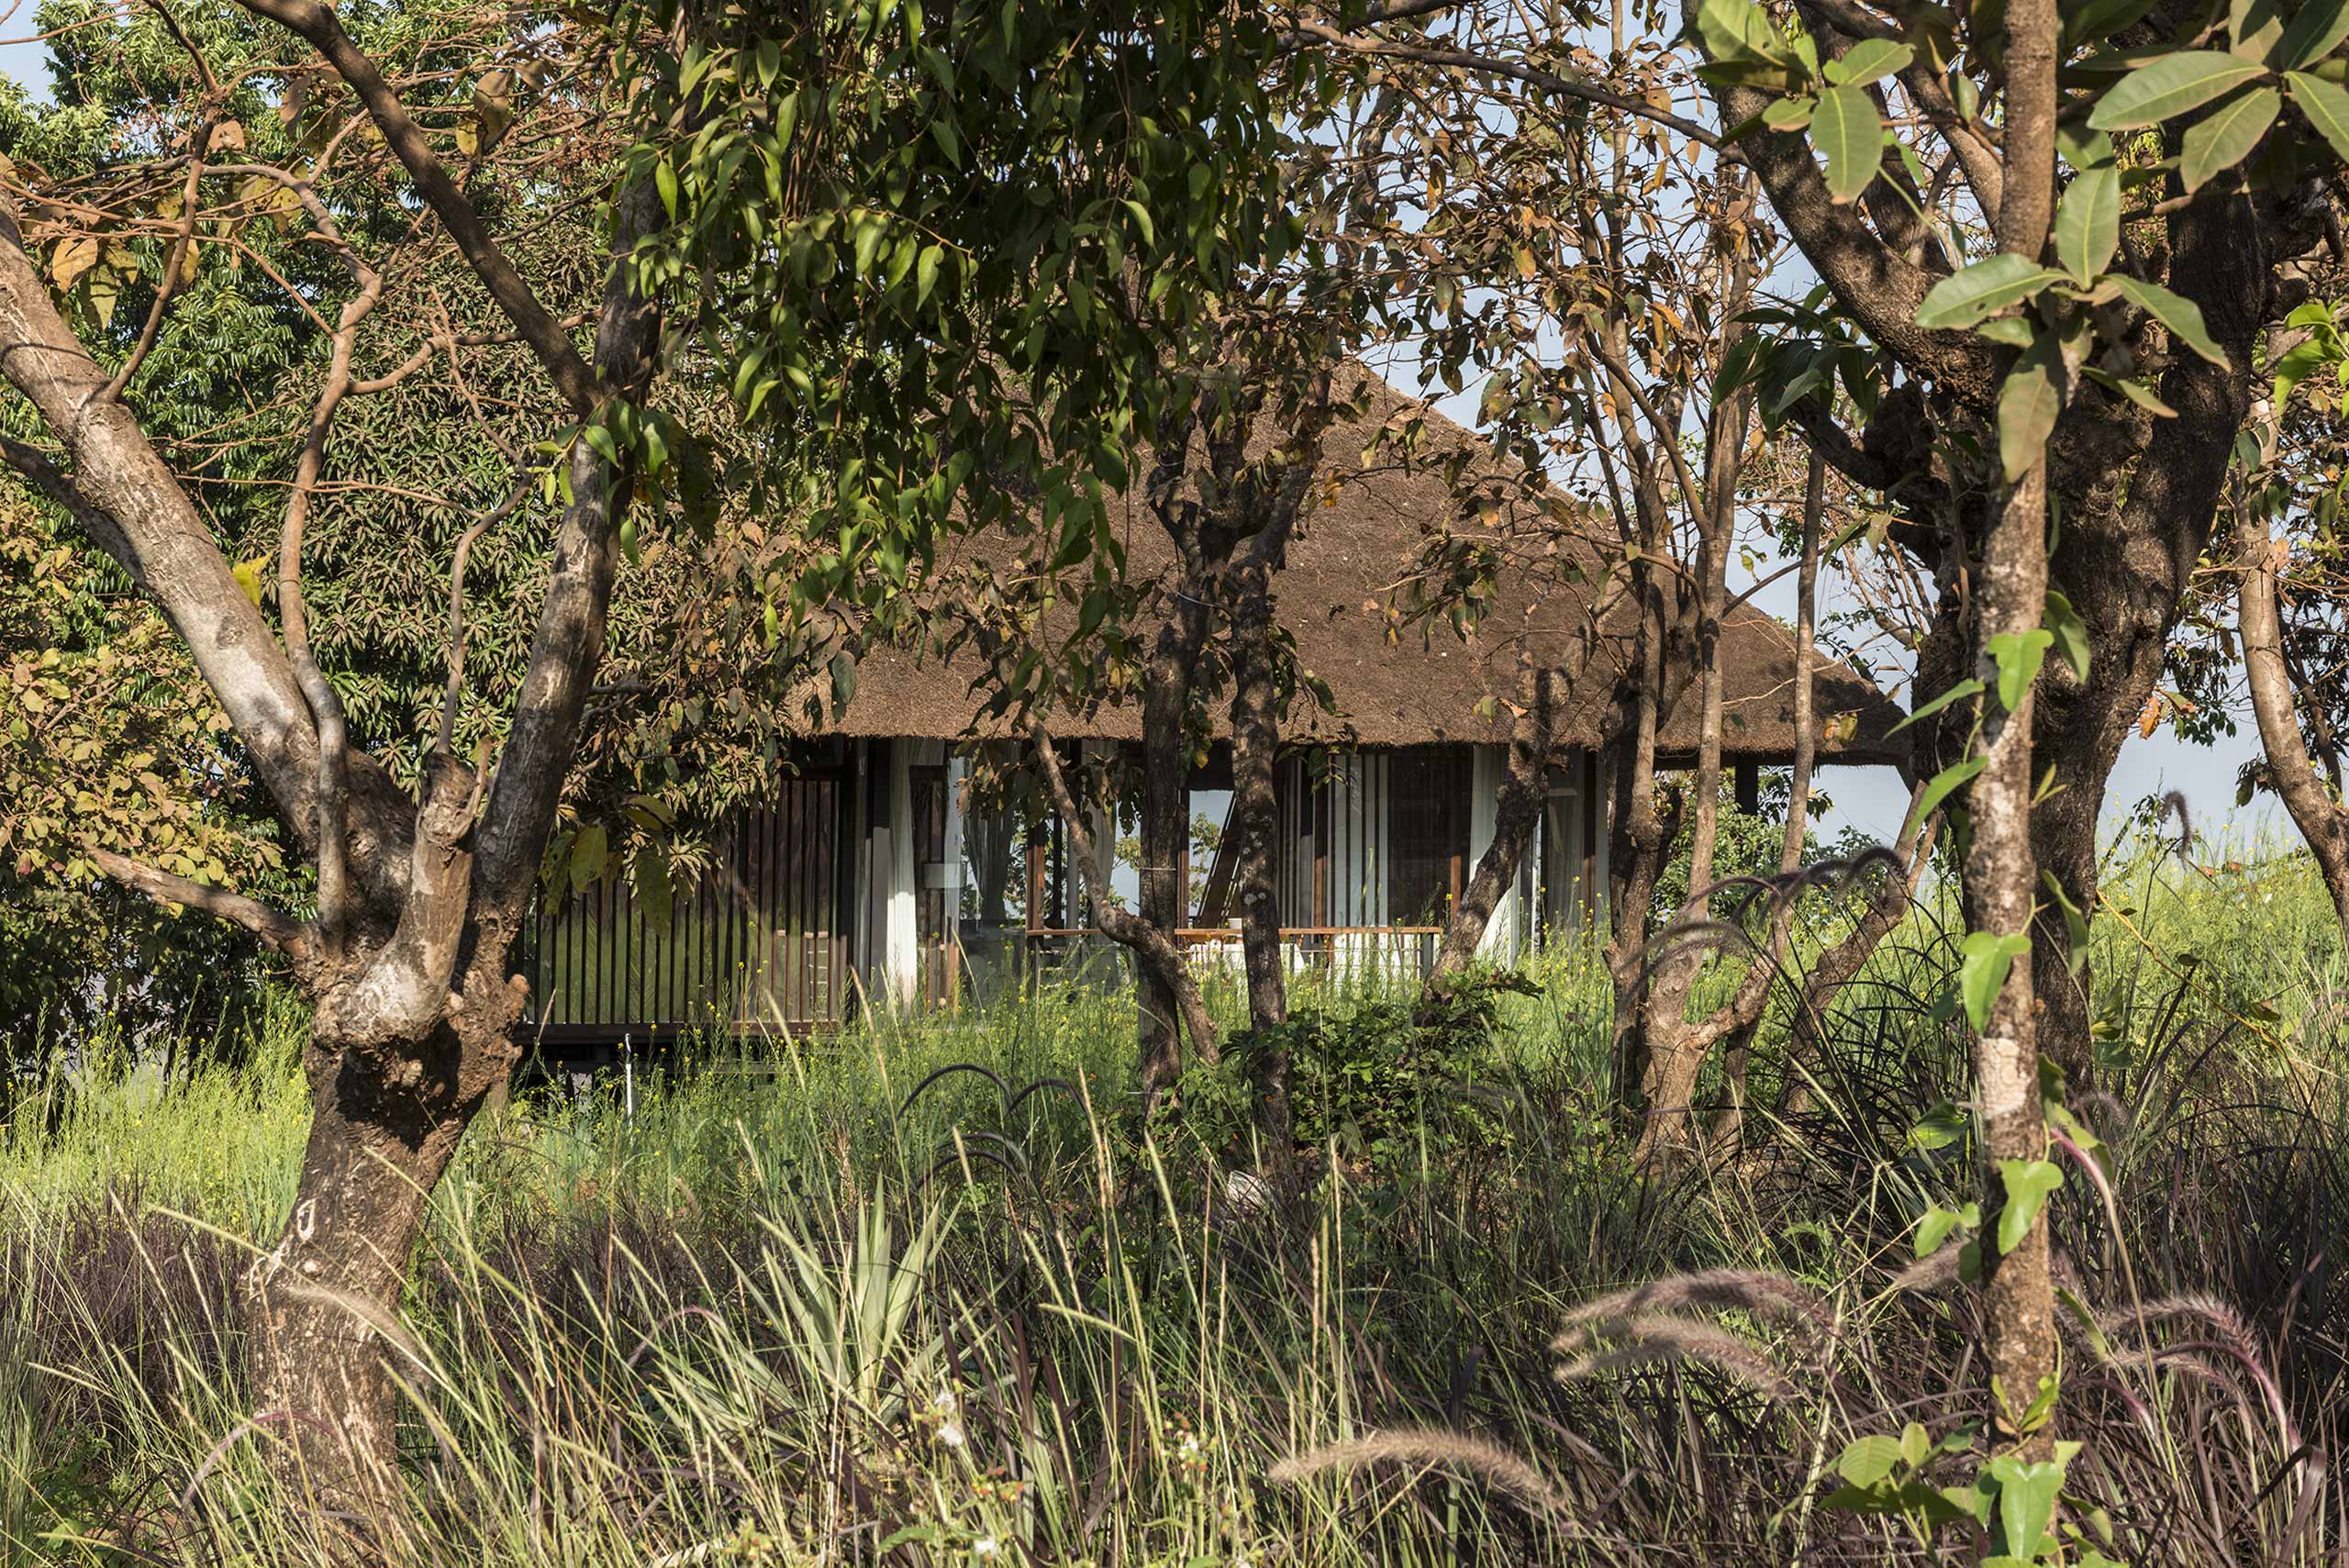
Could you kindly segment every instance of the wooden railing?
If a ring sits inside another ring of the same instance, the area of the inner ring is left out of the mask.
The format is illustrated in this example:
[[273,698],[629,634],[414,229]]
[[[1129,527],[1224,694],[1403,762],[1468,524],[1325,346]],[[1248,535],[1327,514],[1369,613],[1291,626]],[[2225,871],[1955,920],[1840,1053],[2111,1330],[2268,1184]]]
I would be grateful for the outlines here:
[[[1307,962],[1329,966],[1346,957],[1404,956],[1405,951],[1422,975],[1431,968],[1444,928],[1435,926],[1303,926],[1280,929],[1281,944]],[[1177,929],[1173,939],[1193,963],[1226,956],[1218,950],[1237,950],[1244,937],[1238,925]],[[1112,940],[1097,927],[1028,927],[1019,933],[1027,940],[1031,962],[1081,940]]]

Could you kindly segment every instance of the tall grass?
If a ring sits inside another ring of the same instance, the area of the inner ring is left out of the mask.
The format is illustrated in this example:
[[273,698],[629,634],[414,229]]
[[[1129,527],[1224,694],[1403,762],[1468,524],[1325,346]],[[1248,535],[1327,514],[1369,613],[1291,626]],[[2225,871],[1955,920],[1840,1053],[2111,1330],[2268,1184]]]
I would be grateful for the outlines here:
[[[440,1193],[396,1338],[410,1396],[396,1496],[351,1505],[276,1487],[262,1462],[294,1412],[254,1412],[245,1394],[237,1273],[286,1207],[305,1122],[296,1013],[168,1083],[150,1066],[96,1062],[20,1101],[0,1138],[0,1561],[309,1562],[339,1553],[463,1563],[682,1564],[729,1562],[1267,1563],[1934,1562],[1956,1543],[1822,1506],[1847,1443],[1920,1422],[1936,1442],[1980,1417],[1965,1295],[1909,1244],[1917,1217],[1970,1185],[1964,1040],[1943,1008],[1947,937],[1924,909],[1838,1005],[1818,1060],[1789,1068],[1781,1018],[1757,1042],[1757,1106],[1736,1159],[1642,1182],[1609,1083],[1608,978],[1588,950],[1563,947],[1535,963],[1538,994],[1504,999],[1497,1073],[1401,1109],[1406,1135],[1314,1151],[1294,1201],[1231,1177],[1251,1157],[1133,1103],[1128,1000],[1072,989],[813,1040],[705,1048],[638,1084],[631,1115],[609,1085],[535,1088],[478,1125]],[[2079,1109],[2105,1141],[2101,1188],[2078,1165],[2055,1210],[2072,1322],[2063,1421],[2087,1442],[2068,1518],[2109,1520],[2115,1556],[2135,1562],[2332,1562],[2347,1539],[2327,1459],[2349,1434],[2349,1304],[2336,1285],[2349,1193],[2342,1150],[2342,966],[2321,891],[2296,862],[2206,851],[2212,871],[2148,850],[2110,868],[2095,965],[2104,1076]],[[1342,986],[1307,1000],[1344,1012],[1376,999]]]

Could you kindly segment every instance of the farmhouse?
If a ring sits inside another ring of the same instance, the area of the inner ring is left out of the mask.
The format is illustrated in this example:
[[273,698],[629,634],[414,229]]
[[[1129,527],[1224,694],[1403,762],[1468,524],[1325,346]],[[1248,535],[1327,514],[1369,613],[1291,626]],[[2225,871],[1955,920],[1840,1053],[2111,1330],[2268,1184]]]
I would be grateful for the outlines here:
[[[1012,984],[1039,965],[1117,962],[1088,929],[1065,828],[1048,811],[985,809],[966,784],[983,749],[1014,744],[986,715],[976,663],[889,649],[864,658],[847,707],[810,728],[794,769],[776,777],[771,803],[729,825],[709,873],[680,894],[672,917],[650,922],[619,885],[549,895],[527,958],[539,1009],[529,1029],[549,1049],[580,1050],[697,1028],[821,1030],[865,1006],[923,1006]],[[1608,878],[1613,689],[1634,644],[1630,606],[1595,606],[1591,568],[1614,543],[1576,539],[1583,571],[1503,569],[1475,636],[1397,622],[1393,586],[1460,510],[1445,477],[1405,463],[1365,468],[1363,452],[1402,398],[1382,386],[1365,422],[1333,430],[1275,594],[1301,665],[1328,684],[1331,704],[1293,703],[1283,730],[1279,889],[1286,946],[1296,962],[1418,966],[1430,960],[1443,918],[1492,839],[1521,656],[1563,673],[1559,751],[1537,840],[1486,932],[1486,951],[1501,959],[1600,920]],[[1750,798],[1761,766],[1791,760],[1794,639],[1771,616],[1741,606],[1726,619],[1724,755]],[[1230,749],[1219,736],[1190,782],[1197,829],[1182,940],[1206,962],[1237,953],[1230,864],[1216,852],[1230,801]],[[1825,661],[1814,670],[1822,762],[1899,764],[1898,708],[1848,666]],[[1051,727],[1069,755],[1111,765],[1136,751],[1139,702],[1058,715]],[[1111,500],[1136,580],[1171,582],[1174,554],[1140,495]],[[1668,715],[1659,740],[1667,759],[1694,758],[1698,706],[1692,690]],[[1107,811],[1090,835],[1106,854],[1120,835]],[[1467,433],[1429,416],[1436,441],[1468,441]],[[1132,895],[1132,870],[1111,865],[1107,881]],[[959,548],[981,554],[1000,544],[980,534]]]

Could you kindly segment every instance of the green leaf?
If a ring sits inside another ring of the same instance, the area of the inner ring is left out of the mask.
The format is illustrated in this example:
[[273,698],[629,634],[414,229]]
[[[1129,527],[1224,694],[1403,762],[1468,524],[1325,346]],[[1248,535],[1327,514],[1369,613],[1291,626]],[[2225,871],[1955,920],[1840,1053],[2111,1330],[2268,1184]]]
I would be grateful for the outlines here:
[[1765,106],[1760,117],[1762,123],[1772,129],[1786,132],[1800,131],[1809,127],[1817,108],[1817,100],[1809,95],[1775,99]]
[[1965,697],[1980,693],[1987,688],[1980,679],[1970,678],[1957,684],[1911,712],[1897,724],[1889,733],[1894,733]]
[[591,823],[579,830],[573,840],[567,870],[573,895],[584,894],[605,875],[608,863],[608,834],[603,825]]
[[2284,29],[2277,0],[2231,0],[2229,27],[2230,52],[2241,59],[2263,64],[2268,63]]
[[2172,338],[2217,367],[2229,368],[2229,360],[2209,333],[2199,306],[2165,288],[2130,276],[2115,274],[2113,280],[2125,298],[2158,320],[2170,333]]
[[2062,121],[2057,126],[2056,141],[2058,152],[2078,172],[2114,165],[2117,154],[2110,134],[2091,130],[2076,121]]
[[944,255],[942,246],[933,243],[923,250],[916,264],[916,295],[917,307],[925,303],[933,289]]
[[2065,193],[2055,216],[2054,239],[2058,257],[2077,282],[2087,285],[2106,270],[2119,247],[2121,185],[2118,168],[2109,164],[2087,170],[2076,177]]
[[2349,89],[2304,72],[2293,72],[2286,78],[2295,105],[2344,161],[2349,161]]
[[238,562],[231,569],[232,576],[250,602],[258,608],[263,597],[263,571],[267,564],[268,557],[261,556]]
[[2045,655],[2054,639],[2053,633],[2041,627],[2023,633],[2001,633],[1987,639],[1986,647],[1996,663],[1998,674],[1998,696],[2002,705],[2009,712],[2015,712],[2043,667]]
[[[1999,1179],[2006,1186],[2006,1202],[1999,1211],[1999,1253],[2003,1256],[2022,1244],[2022,1238],[2054,1193],[2063,1187],[2063,1169],[2050,1160],[1999,1160]],[[2031,942],[2021,937],[2009,937],[2009,941]]]
[[1155,241],[1155,227],[1146,207],[1139,200],[1128,199],[1123,204],[1132,215],[1141,232],[1145,245],[1153,245]]
[[2108,389],[2121,395],[2160,417],[2176,417],[2176,410],[2162,401],[2147,384],[2134,378],[2121,378],[2093,365],[2083,365],[2082,373]]
[[1901,1446],[1898,1440],[1883,1434],[1872,1434],[1856,1439],[1845,1447],[1835,1462],[1836,1472],[1847,1483],[1854,1487],[1868,1488],[1887,1478],[1902,1460]]
[[2016,362],[2001,384],[1997,410],[2001,462],[2006,482],[2013,484],[2044,458],[2047,441],[2065,404],[2059,351],[2052,338],[2035,342]]
[[1936,1206],[1928,1209],[1918,1223],[1913,1240],[1914,1255],[1920,1259],[1932,1256],[1961,1225],[1969,1223],[1960,1212],[1944,1207]]
[[2052,635],[2055,648],[2080,681],[2087,682],[2090,671],[2092,655],[2089,638],[2084,622],[2071,605],[2066,595],[2051,588],[2045,595],[2044,623]]
[[2034,296],[2064,275],[2017,254],[2001,252],[1974,263],[1936,284],[1920,306],[1916,324],[1931,329],[1969,328],[1994,313]]
[[[2004,985],[2015,958],[2029,951],[2030,940],[2027,935],[1998,936],[1986,931],[1968,932],[1960,944],[1961,959],[1958,983],[1961,1000],[1974,1030],[1979,1035],[1987,1026],[1993,1006]],[[1974,759],[1977,772],[1985,759]]]
[[1913,1421],[1905,1425],[1899,1439],[1899,1445],[1902,1458],[1912,1469],[1924,1463],[1931,1454],[1932,1447],[1929,1434],[1921,1424]]
[[2227,102],[2188,128],[2183,139],[2180,175],[2185,191],[2192,192],[2217,174],[2237,166],[2255,150],[2281,111],[2282,95],[2274,87],[2261,87]]
[[1812,139],[1826,160],[1826,181],[1832,199],[1841,206],[1857,198],[1876,177],[1881,165],[1885,132],[1874,103],[1863,87],[1838,86],[1822,95],[1809,124]]
[[1831,83],[1862,87],[1907,69],[1916,57],[1913,46],[1884,39],[1867,39],[1857,43],[1842,57],[1825,63],[1822,73]]
[[654,178],[657,191],[671,222],[677,222],[679,209],[679,184],[677,172],[665,157],[654,166]]
[[834,717],[844,711],[853,699],[858,686],[858,671],[854,661],[846,652],[835,654],[829,667]]
[[631,896],[634,903],[644,916],[648,926],[655,934],[665,935],[674,926],[675,898],[665,855],[656,851],[640,854],[630,868]]
[[2349,34],[2349,0],[2308,0],[2286,28],[2273,57],[2278,68],[2295,72],[2330,54]]
[[932,137],[951,165],[959,170],[963,161],[960,138],[953,123],[950,118],[941,116],[930,122],[930,128]]
[[2069,896],[2051,868],[2043,868],[2040,878],[2065,917],[2067,937],[2067,967],[2076,976],[2083,970],[2088,958],[2089,928],[2085,914]]
[[2271,398],[2275,407],[2280,411],[2299,382],[2335,359],[2320,339],[2310,337],[2296,344],[2275,361],[2272,367],[2275,373]]
[[1726,62],[1765,62],[1783,65],[1791,58],[1785,39],[1762,7],[1749,0],[1704,0],[1698,9],[1695,26],[1700,43],[1709,60]]
[[2242,83],[2267,74],[2264,67],[2217,51],[2193,50],[2164,54],[2134,71],[2104,94],[2088,117],[2087,126],[2098,130],[2131,130],[2150,127],[2218,98]]
[[2064,1477],[2065,1465],[2057,1461],[2025,1462],[2011,1454],[1993,1459],[1986,1469],[1997,1485],[1997,1512],[2005,1552],[2023,1562],[2035,1562],[2043,1559],[2042,1541],[2052,1540],[2048,1529]]
[[1908,827],[1928,816],[1949,795],[1981,772],[1987,759],[1977,756],[1965,759],[1943,769],[1928,784],[1908,822],[1904,824],[1904,835]]
[[[1964,1137],[1970,1123],[1951,1101],[1944,1100],[1935,1103],[1909,1130],[1908,1139],[1910,1145],[1919,1151],[1929,1151],[1951,1146]],[[1976,1223],[1972,1204],[1959,1217],[1967,1224]]]

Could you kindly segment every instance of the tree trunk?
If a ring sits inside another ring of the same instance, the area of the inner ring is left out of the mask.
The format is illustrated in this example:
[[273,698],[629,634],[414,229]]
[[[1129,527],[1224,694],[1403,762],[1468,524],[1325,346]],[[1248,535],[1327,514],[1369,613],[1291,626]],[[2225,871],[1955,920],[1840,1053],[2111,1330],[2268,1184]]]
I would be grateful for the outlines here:
[[421,1040],[375,1040],[347,1046],[319,1038],[310,1045],[315,1110],[292,1215],[279,1242],[245,1278],[256,1411],[281,1413],[288,1446],[281,1473],[323,1505],[367,1514],[393,1490],[400,1378],[418,1375],[397,1317],[409,1259],[422,1233],[431,1195],[488,1089],[510,1071],[514,1053],[504,1040],[476,1041],[470,1051],[445,1026]]
[[2239,518],[2235,541],[2240,578],[2239,631],[2249,691],[2272,782],[2314,855],[2344,933],[2349,933],[2349,818],[2310,759],[2299,726],[2293,687],[2284,659],[2277,600],[2277,546],[2264,525],[2246,509]]
[[[1710,920],[1721,783],[1725,695],[1720,633],[1728,598],[1726,579],[1751,398],[1742,391],[1709,411],[1703,495],[1686,496],[1699,533],[1695,611],[1699,704],[1698,745],[1687,900],[1674,926]],[[1646,1015],[1647,1051],[1642,1096],[1645,1112],[1637,1158],[1645,1166],[1665,1151],[1693,1150],[1698,1139],[1693,1101],[1698,1080],[1720,1029],[1687,1018],[1691,992],[1711,948],[1691,940],[1674,952],[1646,961],[1650,974],[1641,1003]],[[1733,267],[1725,295],[1734,303],[1746,295],[1743,268]]]
[[[2000,1172],[2011,1162],[2044,1162],[2049,1149],[2039,1080],[2031,931],[2038,884],[2032,830],[2032,690],[2024,684],[2010,709],[1999,699],[2000,675],[1993,639],[2021,639],[2043,625],[2047,594],[2048,465],[2044,448],[2007,494],[1982,548],[1976,576],[1978,612],[1975,676],[1984,684],[1980,770],[1966,790],[1972,832],[1963,870],[1972,943],[1986,938],[2021,945],[1979,1029],[1976,1048],[1976,1093],[1983,1132],[1983,1306],[1993,1421],[1998,1432],[2037,1460],[2052,1449],[2052,1428],[2025,1432],[2018,1419],[2058,1373],[2048,1209],[2043,1204],[2016,1244],[2003,1251],[1995,1243],[2007,1193]],[[2059,22],[2056,0],[2012,0],[2009,7],[2004,193],[1997,224],[2000,250],[2035,261],[2044,246],[2053,217]]]
[[[1142,709],[1143,801],[1140,822],[1139,917],[1171,940],[1187,920],[1184,872],[1189,842],[1190,742],[1186,722],[1192,679],[1204,648],[1208,628],[1207,609],[1194,573],[1186,573],[1158,632],[1144,668]],[[1183,1068],[1179,997],[1160,973],[1147,969],[1138,977],[1140,1064],[1145,1092],[1170,1086]]]
[[[1807,838],[1808,807],[1816,757],[1813,664],[1817,581],[1825,498],[1825,462],[1814,450],[1808,462],[1799,553],[1792,712],[1795,737],[1787,820],[1782,837],[1780,872],[1785,876],[1800,869]],[[1712,1129],[1713,1143],[1720,1151],[1734,1151],[1739,1144],[1749,1084],[1752,1036],[1760,1010],[1757,1005],[1753,1019],[1742,1020],[1731,1034],[1724,1052],[1724,1106]],[[1790,888],[1770,916],[1770,940],[1753,962],[1765,970],[1765,987],[1787,952],[1797,888]],[[1741,768],[1740,795],[1745,794],[1747,773]]]
[[[1272,565],[1262,550],[1252,550],[1230,574],[1232,660],[1231,722],[1233,784],[1231,830],[1238,834],[1236,876],[1251,1029],[1264,1032],[1286,1021],[1287,1010],[1276,870],[1280,824],[1276,783],[1278,732],[1276,679],[1273,641]],[[1258,1118],[1273,1156],[1285,1156],[1290,1143],[1289,1062],[1286,1049],[1268,1045],[1260,1049],[1253,1069]]]
[[[1097,884],[1106,862],[1086,825],[1087,814],[1068,784],[1051,738],[1041,717],[1030,717],[1030,735],[1041,778],[1066,828],[1080,889],[1091,906],[1095,921],[1105,934],[1134,952],[1141,975],[1173,998],[1173,1015],[1189,1033],[1195,1052],[1202,1062],[1214,1062],[1218,1053],[1218,1037],[1196,983],[1169,931],[1120,906],[1107,886]],[[1152,1095],[1171,1084],[1172,1077],[1144,1084]]]

